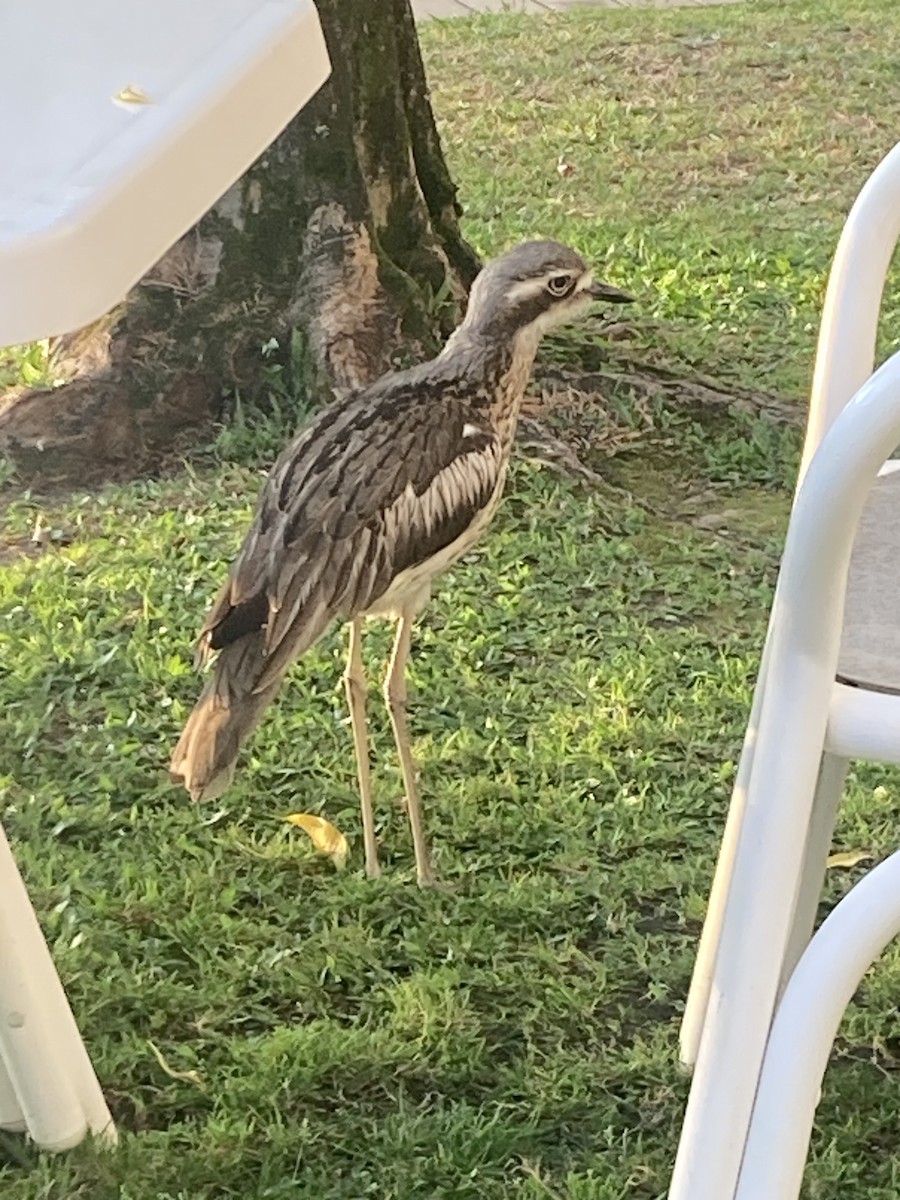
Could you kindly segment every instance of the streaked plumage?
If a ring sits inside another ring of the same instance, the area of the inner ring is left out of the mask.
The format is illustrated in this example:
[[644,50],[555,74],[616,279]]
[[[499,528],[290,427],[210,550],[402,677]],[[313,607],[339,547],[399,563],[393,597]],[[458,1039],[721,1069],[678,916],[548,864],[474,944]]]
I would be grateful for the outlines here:
[[367,614],[395,615],[400,618],[388,699],[402,761],[420,882],[432,879],[418,809],[405,732],[403,676],[411,620],[428,598],[432,579],[465,553],[488,524],[500,500],[519,408],[542,331],[583,312],[593,299],[627,302],[625,294],[593,281],[585,264],[574,251],[555,242],[526,243],[488,265],[474,283],[466,318],[437,358],[410,370],[386,376],[371,387],[331,404],[291,441],[273,465],[244,545],[199,635],[202,658],[218,652],[214,670],[172,756],[171,769],[196,799],[214,798],[230,784],[239,750],[276,692],[286,669],[338,619],[351,622],[351,662],[347,677],[358,759],[369,874],[377,874],[365,741],[364,694],[358,650],[359,620]]

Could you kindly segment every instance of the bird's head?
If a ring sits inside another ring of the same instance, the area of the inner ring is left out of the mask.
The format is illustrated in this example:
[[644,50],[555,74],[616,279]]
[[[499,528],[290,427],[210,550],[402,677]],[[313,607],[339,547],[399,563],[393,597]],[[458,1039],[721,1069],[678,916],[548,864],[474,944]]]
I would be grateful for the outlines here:
[[619,304],[631,302],[631,297],[610,285],[594,280],[591,271],[578,253],[563,244],[548,239],[523,243],[488,263],[473,282],[463,328],[498,339],[535,341],[549,329],[579,317],[596,301]]

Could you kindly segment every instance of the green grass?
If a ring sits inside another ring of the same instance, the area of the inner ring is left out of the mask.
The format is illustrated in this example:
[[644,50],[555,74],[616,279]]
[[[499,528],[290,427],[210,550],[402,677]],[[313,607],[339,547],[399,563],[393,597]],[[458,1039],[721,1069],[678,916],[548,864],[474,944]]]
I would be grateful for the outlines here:
[[45,340],[36,343],[6,348],[0,347],[0,391],[17,386],[43,386],[53,382],[53,374],[50,366],[49,343]]
[[[343,642],[337,630],[300,664],[253,743],[234,788],[220,804],[195,809],[165,779],[165,758],[197,691],[190,646],[209,596],[233,554],[286,415],[238,423],[174,477],[60,499],[6,493],[0,533],[0,769],[4,819],[123,1137],[115,1155],[84,1147],[53,1159],[7,1138],[0,1143],[0,1183],[8,1200],[363,1200],[658,1200],[666,1191],[687,1084],[675,1066],[678,1023],[766,623],[798,452],[798,433],[738,413],[713,418],[656,403],[647,440],[606,461],[607,412],[625,426],[639,417],[626,394],[578,416],[585,457],[616,485],[592,490],[520,461],[492,536],[440,586],[415,638],[412,718],[431,838],[446,891],[418,891],[387,723],[373,692],[377,801],[385,875],[375,885],[364,880],[351,745],[340,684]],[[821,289],[843,212],[874,161],[894,142],[898,103],[888,48],[900,33],[900,12],[874,3],[732,7],[707,11],[575,13],[557,21],[499,17],[422,29],[437,110],[468,209],[467,231],[485,252],[540,231],[577,243],[643,299],[637,351],[755,386],[799,393],[809,373]],[[842,1027],[815,1135],[807,1193],[816,1200],[895,1197],[898,954],[894,950],[864,984]],[[900,800],[894,776],[868,767],[854,774],[836,844],[883,855],[894,848]],[[349,867],[339,874],[281,819],[297,809],[325,813],[352,841]],[[375,677],[388,650],[389,630],[371,625],[366,654]],[[42,551],[28,545],[37,518],[52,536]],[[833,900],[861,868],[829,877]],[[166,1074],[150,1042],[175,1072],[197,1071],[199,1083]],[[560,152],[578,166],[564,181],[554,169]]]
[[[827,270],[846,211],[869,171],[896,140],[900,109],[893,41],[900,19],[892,0],[830,0],[757,3],[657,11],[577,10],[547,21],[483,16],[467,29],[453,22],[435,22],[424,31],[432,86],[453,165],[467,204],[467,233],[487,253],[540,231],[549,236],[572,237],[615,283],[637,290],[644,314],[664,324],[649,328],[646,340],[657,354],[662,347],[697,366],[754,386],[806,391]],[[897,347],[900,304],[892,297],[886,306],[884,349]],[[563,179],[556,170],[560,156],[575,169]]]
[[[540,1196],[520,1162],[533,1159],[558,1185],[572,1172],[571,1195],[618,1195],[602,1179],[647,1172],[646,1196],[660,1193],[682,1088],[670,1063],[677,1017],[755,654],[743,627],[762,622],[771,560],[763,547],[746,552],[736,573],[728,543],[675,530],[626,505],[614,513],[629,535],[608,539],[609,501],[521,467],[496,535],[438,596],[416,639],[416,742],[439,870],[453,891],[421,895],[412,882],[412,858],[385,721],[375,710],[386,876],[377,886],[362,878],[352,760],[339,685],[341,638],[333,637],[308,658],[270,717],[228,802],[220,811],[194,810],[161,777],[160,765],[196,690],[186,653],[207,590],[246,519],[255,474],[236,467],[219,475],[130,488],[43,514],[72,543],[6,569],[3,658],[12,665],[1,770],[8,775],[8,824],[28,868],[29,884],[116,1109],[126,1127],[141,1130],[108,1165],[84,1152],[43,1164],[22,1183],[29,1197],[52,1178],[63,1195],[116,1196],[120,1180],[152,1179],[161,1196]],[[293,809],[322,810],[353,838],[352,867],[340,877],[279,820]],[[165,1078],[147,1044],[152,1039],[174,1067],[199,1071],[206,1090]],[[9,516],[12,531],[28,532],[36,506],[22,501]],[[386,629],[372,627],[373,661],[386,649]],[[594,1172],[599,1190],[579,1193]]]

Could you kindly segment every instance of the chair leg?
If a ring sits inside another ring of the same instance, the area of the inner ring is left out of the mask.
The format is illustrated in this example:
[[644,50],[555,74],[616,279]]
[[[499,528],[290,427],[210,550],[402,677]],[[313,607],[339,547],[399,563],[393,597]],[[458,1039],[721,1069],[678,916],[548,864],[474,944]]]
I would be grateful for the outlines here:
[[[747,791],[752,774],[760,711],[764,694],[769,644],[767,640],[718,858],[680,1031],[680,1063],[690,1072],[696,1062],[714,976],[723,915],[730,888],[734,863],[741,839]],[[825,867],[849,764],[848,760],[825,753],[822,759],[814,800],[801,881],[796,902],[794,919],[784,961],[779,989],[779,995],[812,934],[824,879]]]
[[726,821],[723,837],[717,862],[680,1031],[680,1062],[690,1072],[695,1065],[707,1012],[721,934],[723,916],[730,889],[735,859],[741,841],[747,793],[752,773],[760,714],[764,695],[768,649],[768,640],[763,656]]
[[0,1130],[20,1132],[27,1130],[27,1124],[13,1084],[0,1056]]
[[49,951],[3,830],[0,826],[0,1065],[0,1092],[5,1126],[25,1124],[34,1142],[41,1148],[57,1151],[73,1147],[91,1131],[107,1144],[113,1144],[117,1133]]
[[822,1080],[842,1016],[867,970],[900,931],[900,851],[873,868],[834,908],[813,937],[789,980],[771,1029],[735,1200],[795,1200],[800,1193],[805,1162]]
[[829,691],[822,677],[830,666],[796,655],[772,656],[767,674],[764,702],[760,704],[759,728],[721,923],[697,1062],[668,1200],[733,1200],[776,999],[799,887],[825,735]]
[[813,805],[813,812],[808,831],[802,873],[780,981],[779,994],[783,992],[789,978],[812,936],[824,882],[827,860],[850,761],[825,752],[822,757]]

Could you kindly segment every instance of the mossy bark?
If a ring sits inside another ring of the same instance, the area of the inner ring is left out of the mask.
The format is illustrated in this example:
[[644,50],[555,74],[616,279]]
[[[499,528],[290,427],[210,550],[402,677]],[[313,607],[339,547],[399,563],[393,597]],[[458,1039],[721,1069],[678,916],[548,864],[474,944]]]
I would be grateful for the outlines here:
[[255,164],[134,288],[118,310],[89,329],[58,339],[53,351],[68,382],[54,389],[25,392],[0,404],[0,450],[13,459],[22,478],[87,479],[131,472],[160,458],[190,430],[215,418],[225,396],[239,388],[245,400],[261,392],[265,345],[274,338],[285,347],[299,331],[306,386],[318,401],[373,380],[401,357],[431,353],[453,325],[479,262],[459,231],[459,206],[436,131],[409,0],[316,0],[334,69],[330,80]]

